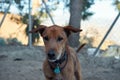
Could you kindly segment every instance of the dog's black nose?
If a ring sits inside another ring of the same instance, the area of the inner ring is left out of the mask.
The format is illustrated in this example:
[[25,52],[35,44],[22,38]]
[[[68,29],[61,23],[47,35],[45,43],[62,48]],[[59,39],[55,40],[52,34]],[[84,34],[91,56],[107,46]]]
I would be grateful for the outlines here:
[[48,53],[48,57],[52,59],[55,58],[55,54],[54,50],[50,50]]

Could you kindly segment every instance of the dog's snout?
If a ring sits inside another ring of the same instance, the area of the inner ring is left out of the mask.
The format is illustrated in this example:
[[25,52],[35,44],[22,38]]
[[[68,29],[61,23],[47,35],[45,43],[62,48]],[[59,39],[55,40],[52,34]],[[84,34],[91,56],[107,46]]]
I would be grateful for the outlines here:
[[54,50],[50,50],[48,53],[48,57],[50,58],[54,58],[55,56],[55,51]]

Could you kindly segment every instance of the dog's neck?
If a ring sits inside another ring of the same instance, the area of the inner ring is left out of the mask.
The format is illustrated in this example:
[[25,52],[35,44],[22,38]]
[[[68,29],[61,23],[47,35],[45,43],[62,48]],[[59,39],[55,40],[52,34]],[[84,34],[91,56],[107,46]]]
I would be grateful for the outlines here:
[[57,60],[53,63],[57,64],[61,64],[66,60],[67,56],[66,50],[61,57],[59,57],[61,58]]

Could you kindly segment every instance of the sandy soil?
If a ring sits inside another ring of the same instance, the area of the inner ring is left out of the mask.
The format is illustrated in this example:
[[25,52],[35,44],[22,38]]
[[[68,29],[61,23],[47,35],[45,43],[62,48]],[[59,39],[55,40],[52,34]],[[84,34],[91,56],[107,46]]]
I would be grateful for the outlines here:
[[[0,80],[45,80],[44,77],[42,70],[42,63],[45,57],[44,51],[44,47],[36,47],[30,48],[26,46],[3,46],[5,47],[0,47]],[[83,48],[78,55],[79,58],[81,63],[82,70],[83,80],[120,80],[120,60],[117,60],[111,57],[112,58],[108,58],[96,57],[88,56],[86,53],[86,48]]]

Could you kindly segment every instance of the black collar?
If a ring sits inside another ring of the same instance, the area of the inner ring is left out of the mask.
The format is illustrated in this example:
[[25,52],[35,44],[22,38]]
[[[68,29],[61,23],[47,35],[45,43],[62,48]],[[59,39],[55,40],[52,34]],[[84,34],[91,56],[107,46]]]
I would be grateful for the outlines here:
[[[52,69],[53,73],[54,71],[57,67],[59,67],[61,73],[62,69],[64,69],[65,65],[66,66],[68,59],[68,53],[67,55],[66,50],[59,60],[57,60],[54,62],[50,62],[48,61],[49,64],[51,69]],[[65,60],[65,64],[61,67],[60,66]]]
[[66,50],[59,60],[57,60],[53,63],[59,64],[63,64],[61,63],[64,62],[66,60],[67,56]]

